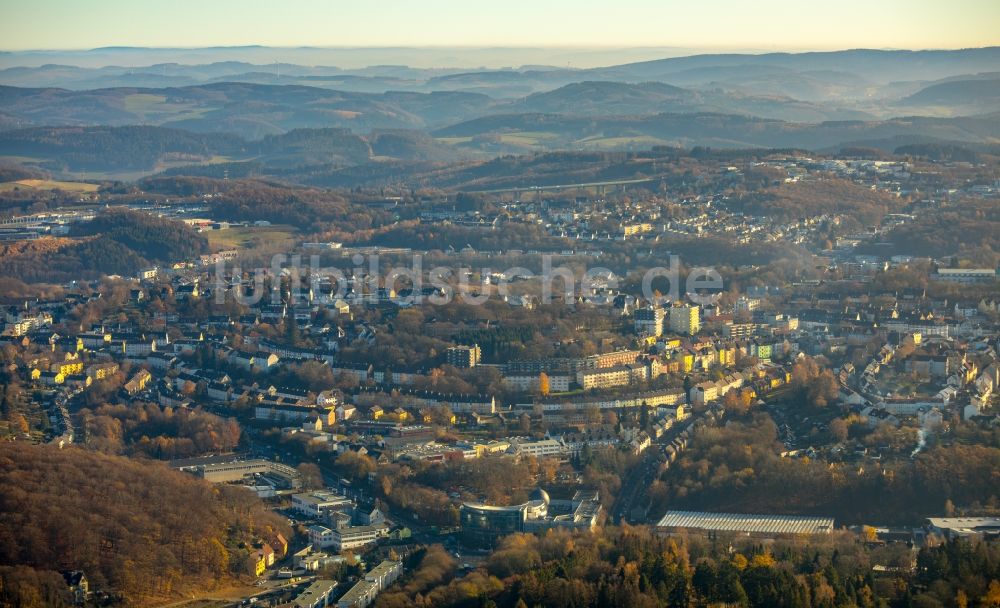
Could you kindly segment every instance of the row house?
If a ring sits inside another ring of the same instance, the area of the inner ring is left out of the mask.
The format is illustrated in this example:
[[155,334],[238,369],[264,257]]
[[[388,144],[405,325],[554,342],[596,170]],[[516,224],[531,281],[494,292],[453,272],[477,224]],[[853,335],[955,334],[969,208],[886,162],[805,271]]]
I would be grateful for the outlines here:
[[691,388],[690,393],[690,399],[692,403],[699,404],[705,404],[716,400],[722,397],[731,390],[738,389],[742,387],[745,381],[742,375],[738,374],[732,374],[725,376],[722,380],[703,382],[698,384]]
[[252,372],[269,371],[277,365],[280,360],[277,355],[263,351],[250,352],[232,351],[228,357],[230,363]]

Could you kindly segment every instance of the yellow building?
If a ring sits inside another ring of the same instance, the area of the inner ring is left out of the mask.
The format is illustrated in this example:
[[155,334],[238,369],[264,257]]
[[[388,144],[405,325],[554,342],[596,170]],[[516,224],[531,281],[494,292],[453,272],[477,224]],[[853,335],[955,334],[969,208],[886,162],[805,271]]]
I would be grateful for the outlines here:
[[648,232],[652,230],[652,224],[643,222],[644,223],[622,224],[622,232],[623,236],[627,237]]
[[251,549],[249,553],[248,566],[248,571],[254,576],[259,577],[265,573],[267,566],[267,559],[263,552],[261,551]]
[[60,372],[64,375],[72,375],[82,373],[83,369],[83,362],[77,359],[54,363],[50,367],[50,371]]
[[319,410],[319,420],[321,420],[324,427],[329,427],[335,425],[337,420],[336,417],[336,407],[332,406],[320,407]]
[[693,353],[687,352],[683,352],[680,357],[681,367],[682,371],[686,373],[692,371],[694,367],[694,362],[695,358]]
[[731,346],[727,347],[720,347],[718,350],[719,364],[723,366],[732,366],[736,364],[736,349]]

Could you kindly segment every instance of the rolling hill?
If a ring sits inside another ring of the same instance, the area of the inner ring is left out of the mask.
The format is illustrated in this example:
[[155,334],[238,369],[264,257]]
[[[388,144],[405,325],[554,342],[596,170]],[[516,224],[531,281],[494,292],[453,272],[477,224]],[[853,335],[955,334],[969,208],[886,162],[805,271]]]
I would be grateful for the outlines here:
[[215,167],[209,174],[220,174],[229,169],[235,177],[252,168],[254,173],[272,173],[297,167],[314,165],[349,166],[384,160],[419,160],[452,161],[471,154],[436,140],[424,131],[404,130],[382,130],[365,137],[340,128],[300,129],[252,140],[224,133],[198,133],[179,129],[148,126],[40,127],[0,133],[0,155],[20,159],[20,164],[6,163],[0,166],[5,173],[19,178],[45,176],[47,172],[62,174],[93,172],[113,175],[125,172],[149,173],[199,165]]
[[665,113],[652,116],[631,116],[595,118],[533,113],[484,117],[457,124],[434,132],[439,137],[479,139],[484,141],[526,133],[532,136],[536,149],[600,148],[645,147],[657,143],[684,147],[705,146],[729,148],[746,147],[824,149],[860,140],[878,140],[909,136],[914,140],[942,140],[989,144],[1000,142],[1000,119],[996,116],[973,118],[900,118],[881,121],[829,121],[817,123],[802,123],[714,113],[683,114]]
[[1000,78],[986,79],[950,80],[932,85],[922,89],[900,101],[900,105],[914,107],[943,106],[953,108],[960,108],[970,111],[990,112],[1000,108]]
[[283,86],[240,83],[218,83],[187,87],[155,89],[119,88],[78,91],[63,89],[26,89],[0,86],[0,107],[4,108],[1,124],[7,127],[108,125],[115,126],[142,124],[177,128],[201,132],[229,132],[253,139],[301,128],[332,127],[348,128],[360,133],[380,128],[433,128],[478,115],[493,102],[486,96],[463,92],[425,93],[388,92],[377,94],[346,92],[306,86]]

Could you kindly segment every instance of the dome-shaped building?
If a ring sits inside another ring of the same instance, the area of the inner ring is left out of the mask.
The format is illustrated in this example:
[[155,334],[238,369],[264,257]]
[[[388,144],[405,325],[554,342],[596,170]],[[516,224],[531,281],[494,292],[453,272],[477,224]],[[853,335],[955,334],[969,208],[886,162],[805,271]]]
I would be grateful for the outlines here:
[[547,506],[550,502],[550,498],[547,492],[543,489],[539,487],[533,490],[529,495],[529,501],[543,501]]

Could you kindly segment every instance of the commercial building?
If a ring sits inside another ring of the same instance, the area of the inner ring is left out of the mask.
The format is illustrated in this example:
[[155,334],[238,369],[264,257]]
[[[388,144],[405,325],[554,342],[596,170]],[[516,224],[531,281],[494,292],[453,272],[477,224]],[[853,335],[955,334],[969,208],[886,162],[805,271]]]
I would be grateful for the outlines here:
[[568,452],[566,446],[560,441],[553,439],[525,440],[520,438],[512,439],[509,451],[519,456],[533,456],[537,457],[548,456],[557,456],[564,455]]
[[833,518],[817,517],[695,512],[683,511],[668,511],[656,526],[662,533],[673,534],[684,532],[703,534],[713,536],[724,533],[763,538],[772,538],[802,535],[830,534],[835,526]]
[[292,495],[292,508],[306,516],[317,518],[323,517],[332,511],[343,510],[353,510],[353,505],[351,500],[342,495],[328,491],[316,491],[312,492]]
[[376,542],[377,539],[387,537],[389,533],[389,527],[385,524],[378,524],[369,526],[356,526],[341,528],[334,530],[334,539],[333,548],[339,551],[361,547]]
[[364,546],[376,542],[378,538],[388,537],[389,527],[385,524],[377,524],[370,526],[354,526],[332,529],[325,526],[315,525],[309,527],[308,532],[311,545],[316,549],[330,548],[338,552]]
[[227,483],[236,482],[255,475],[270,475],[280,478],[287,487],[295,488],[301,484],[301,476],[293,467],[263,459],[255,459],[243,460],[233,455],[226,455],[178,460],[170,462],[172,468],[192,473],[212,483]]
[[239,481],[248,476],[270,472],[270,462],[263,460],[246,460],[208,464],[197,467],[196,471],[198,475],[207,481],[214,483],[225,483]]
[[571,500],[551,500],[546,492],[539,488],[533,492],[528,502],[511,506],[494,506],[472,503],[463,504],[460,511],[460,518],[463,541],[470,546],[494,546],[500,537],[519,532],[529,532],[536,533],[555,528],[590,530],[596,527],[602,508],[596,491],[578,491]]

